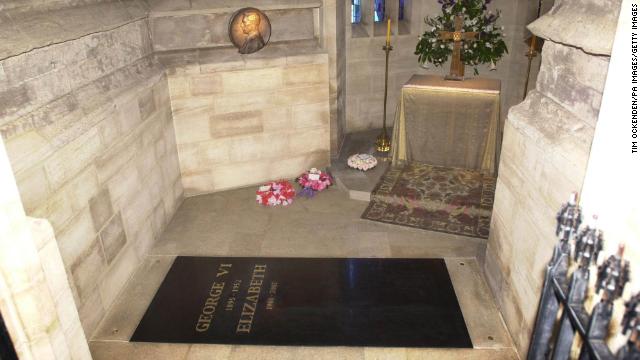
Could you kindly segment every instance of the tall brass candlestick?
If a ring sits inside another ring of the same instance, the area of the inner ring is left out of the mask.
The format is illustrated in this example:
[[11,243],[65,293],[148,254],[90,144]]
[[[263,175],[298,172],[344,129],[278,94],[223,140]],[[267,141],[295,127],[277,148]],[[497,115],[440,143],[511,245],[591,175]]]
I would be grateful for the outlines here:
[[528,63],[526,79],[524,90],[523,100],[525,99],[528,91],[529,82],[532,64],[533,58],[537,56],[537,38],[533,33],[529,41],[529,49],[526,55],[528,58]]
[[[528,39],[529,43],[529,49],[526,55],[528,58],[528,65],[525,85],[524,90],[523,100],[525,99],[527,94],[533,58],[537,56],[537,49],[538,45],[537,41],[538,39],[535,34],[532,34],[530,38]],[[538,0],[538,4],[536,20],[540,17],[542,8],[542,0]]]
[[387,31],[386,44],[382,48],[385,52],[386,56],[385,69],[385,78],[384,97],[384,101],[383,124],[382,133],[377,137],[376,144],[376,150],[379,152],[386,153],[390,151],[391,142],[387,133],[386,119],[387,113],[388,82],[388,76],[389,54],[393,48],[390,44],[390,23],[392,21],[388,18],[387,27]]

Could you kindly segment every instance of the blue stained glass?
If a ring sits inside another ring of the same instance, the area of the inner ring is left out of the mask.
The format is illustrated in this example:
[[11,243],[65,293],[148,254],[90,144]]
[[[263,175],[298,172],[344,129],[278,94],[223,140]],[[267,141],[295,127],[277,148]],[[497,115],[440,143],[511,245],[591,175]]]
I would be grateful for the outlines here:
[[351,23],[360,23],[361,21],[361,0],[352,0],[351,11]]
[[385,20],[385,1],[383,0],[375,0],[374,3],[374,21],[376,22],[380,22]]
[[398,19],[400,20],[404,20],[404,13],[405,7],[404,9],[405,1],[403,0],[399,0],[399,8]]

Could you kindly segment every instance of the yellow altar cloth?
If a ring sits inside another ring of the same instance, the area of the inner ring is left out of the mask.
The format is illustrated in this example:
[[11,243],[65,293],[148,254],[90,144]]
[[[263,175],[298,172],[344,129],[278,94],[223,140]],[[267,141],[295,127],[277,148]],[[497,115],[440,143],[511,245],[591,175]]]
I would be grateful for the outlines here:
[[495,79],[475,78],[462,81],[454,81],[444,80],[441,76],[427,75],[415,75],[403,86],[396,112],[390,155],[393,165],[407,161],[417,161],[433,165],[479,170],[488,174],[495,174],[496,167],[498,132],[500,117],[500,81]]

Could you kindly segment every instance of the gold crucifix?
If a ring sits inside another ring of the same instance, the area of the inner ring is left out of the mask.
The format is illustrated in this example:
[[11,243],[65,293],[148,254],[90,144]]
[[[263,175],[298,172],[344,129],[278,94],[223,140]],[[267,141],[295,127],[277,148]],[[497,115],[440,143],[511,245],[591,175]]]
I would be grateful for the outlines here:
[[464,78],[465,65],[462,61],[462,55],[461,50],[463,41],[474,41],[478,35],[478,32],[463,32],[463,17],[459,14],[455,16],[454,25],[455,27],[453,32],[445,31],[439,31],[439,40],[452,40],[454,43],[451,63],[450,74],[444,78],[450,80],[463,80]]

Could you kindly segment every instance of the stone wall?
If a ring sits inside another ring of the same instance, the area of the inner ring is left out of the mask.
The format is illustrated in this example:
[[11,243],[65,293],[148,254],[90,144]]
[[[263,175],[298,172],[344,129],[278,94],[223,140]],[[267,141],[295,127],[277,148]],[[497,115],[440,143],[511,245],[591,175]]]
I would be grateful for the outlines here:
[[87,34],[110,30],[147,17],[147,8],[143,0],[9,0],[0,2],[0,60],[46,46],[63,42],[81,37]]
[[[277,0],[269,1],[244,1],[240,4],[216,1],[176,2],[157,0],[151,2],[150,23],[154,48],[161,62],[167,67],[183,182],[187,196],[251,185],[274,179],[293,177],[312,166],[321,167],[329,165],[330,148],[337,149],[341,131],[338,118],[338,69],[335,62],[338,50],[335,36],[336,10],[334,1],[304,0],[293,2]],[[232,47],[227,34],[228,24],[237,7],[257,6],[269,17],[272,28],[270,43],[258,53],[241,55]]]
[[167,81],[162,68],[152,60],[147,20],[125,21],[128,17],[124,14],[118,26],[22,53],[22,48],[0,62],[0,132],[3,136],[25,209],[29,216],[47,219],[53,227],[85,333],[88,339],[105,312],[172,215],[180,202],[182,191]]
[[[385,61],[383,48],[387,24],[369,22],[361,25],[350,25],[350,2],[345,2],[347,20],[346,27],[347,63],[346,92],[347,96],[346,111],[346,130],[350,132],[382,127],[382,121],[384,90],[384,71]],[[525,82],[527,59],[525,55],[527,46],[524,40],[529,33],[523,28],[535,15],[536,9],[532,1],[497,0],[490,3],[490,10],[498,9],[503,13],[499,24],[505,26],[505,39],[509,52],[498,64],[496,71],[490,71],[488,66],[479,67],[480,76],[502,79],[502,119],[506,117],[507,109],[522,100]],[[390,127],[393,123],[398,96],[402,86],[414,74],[426,73],[444,75],[449,72],[449,62],[437,68],[427,63],[428,69],[419,66],[414,52],[418,37],[425,31],[424,16],[436,16],[442,11],[436,0],[414,0],[406,2],[408,19],[402,22],[392,21],[392,44],[394,48],[390,55],[389,72],[389,91],[387,109],[387,121]],[[389,1],[392,11],[392,19],[395,19],[397,1]],[[467,66],[466,71],[467,76],[473,76],[473,68]],[[532,79],[535,79],[535,65]]]
[[569,28],[575,28],[586,34],[598,34],[596,42],[606,39],[610,46],[614,36],[619,1],[613,0],[593,7],[590,0],[559,0],[549,13],[528,27],[535,33],[546,39],[542,55],[542,63],[535,90],[529,93],[524,102],[510,109],[506,123],[490,235],[486,253],[485,270],[490,285],[519,352],[522,356],[526,354],[536,314],[545,267],[550,258],[555,242],[555,214],[572,191],[581,191],[608,67],[607,44],[597,49],[591,46],[591,35],[569,39],[564,36]]
[[45,220],[26,217],[2,139],[0,139],[0,184],[2,188],[0,195],[0,216],[3,220],[0,225],[0,311],[11,336],[13,344],[20,359],[91,359],[84,333],[79,320],[65,271],[51,227]]
[[235,50],[203,50],[159,55],[160,60],[169,67],[169,82],[182,176],[186,196],[251,185],[275,179],[295,177],[308,168],[328,166],[329,160],[329,103],[328,58],[326,53],[311,43],[307,48],[272,45],[251,56],[242,56]]
[[35,10],[41,11],[44,10],[49,11],[64,8],[100,3],[110,1],[108,0],[4,0],[0,5],[0,11],[12,11],[29,12]]
[[[263,10],[270,20],[272,33],[268,47],[258,53],[242,57],[244,59],[265,58],[260,54],[272,46],[278,47],[285,44],[289,47],[297,47],[301,44],[315,44],[328,54],[328,73],[330,104],[330,146],[332,155],[336,155],[343,138],[345,125],[344,114],[344,35],[342,31],[344,24],[344,5],[336,6],[336,0],[302,0],[294,2],[283,0],[229,2],[203,0],[194,2],[180,1],[152,0],[150,18],[154,50],[162,52],[175,50],[206,49],[213,55],[210,50],[226,50],[231,46],[228,36],[228,24],[233,14],[238,8],[252,6]],[[226,56],[224,51],[221,56]]]

